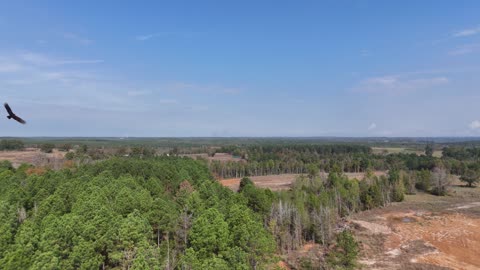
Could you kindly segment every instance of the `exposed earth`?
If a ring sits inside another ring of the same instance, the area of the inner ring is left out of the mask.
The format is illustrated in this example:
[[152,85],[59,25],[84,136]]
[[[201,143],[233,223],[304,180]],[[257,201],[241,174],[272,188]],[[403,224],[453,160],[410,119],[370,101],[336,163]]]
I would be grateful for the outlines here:
[[[249,177],[254,183],[257,187],[268,188],[274,191],[289,189],[296,178],[300,176],[300,174],[281,174],[279,175],[253,176]],[[241,178],[232,178],[228,179],[223,179],[219,180],[222,185],[227,187],[235,191],[238,190]],[[365,173],[344,173],[351,179],[355,178],[361,180],[365,177]],[[387,174],[381,171],[377,171],[373,173],[378,176]]]
[[63,166],[65,152],[57,151],[59,150],[54,149],[52,153],[45,153],[41,152],[39,148],[25,148],[24,150],[16,151],[0,151],[0,161],[7,160],[11,162],[14,167],[17,167],[24,163],[31,164],[37,166],[49,166],[55,168]]
[[396,203],[382,209],[377,209],[358,213],[350,218],[350,225],[354,229],[356,237],[361,243],[362,250],[360,262],[366,269],[480,269],[480,188],[470,188],[459,186],[453,186],[451,196],[439,197],[427,194],[408,195],[405,202]]

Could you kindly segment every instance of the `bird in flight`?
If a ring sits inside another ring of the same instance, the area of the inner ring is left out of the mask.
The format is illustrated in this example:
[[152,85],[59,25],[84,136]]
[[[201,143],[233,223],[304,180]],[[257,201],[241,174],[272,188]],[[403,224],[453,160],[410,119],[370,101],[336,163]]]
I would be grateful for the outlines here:
[[14,114],[12,110],[8,104],[9,103],[4,103],[4,106],[7,111],[9,115],[6,117],[9,119],[13,119],[22,124],[26,124],[26,121]]

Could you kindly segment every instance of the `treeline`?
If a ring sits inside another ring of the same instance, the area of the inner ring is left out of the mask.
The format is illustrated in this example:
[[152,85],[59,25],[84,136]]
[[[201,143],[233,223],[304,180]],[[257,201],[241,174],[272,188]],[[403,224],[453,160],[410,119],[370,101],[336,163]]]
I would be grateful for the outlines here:
[[[326,261],[307,263],[311,269],[323,269],[340,265],[347,269],[355,269],[354,259],[358,250],[353,238],[342,227],[342,219],[352,213],[386,205],[392,202],[402,201],[405,193],[414,193],[418,188],[443,196],[449,184],[447,170],[442,167],[413,171],[391,168],[387,176],[377,177],[367,169],[365,180],[349,180],[339,166],[333,166],[327,178],[319,176],[319,169],[311,164],[305,169],[309,172],[295,181],[291,190],[278,192],[256,188],[248,178],[242,179],[238,194],[223,187],[214,180],[205,161],[174,157],[146,157],[142,155],[135,158],[117,158],[56,171],[34,169],[24,164],[16,170],[7,162],[0,162],[0,269],[265,269],[273,262],[275,253],[287,253],[311,241],[324,245],[328,253]],[[307,268],[300,262],[288,262],[299,270]],[[338,250],[330,248],[334,242]]]
[[24,145],[23,141],[14,139],[3,139],[5,140],[0,140],[0,151],[8,151],[19,150],[23,150],[25,146]]
[[[274,194],[270,191],[256,188],[249,178],[243,178],[240,184],[239,193],[244,195],[250,208],[263,216],[266,226],[275,238],[279,252],[285,254],[297,249],[308,242],[314,242],[323,245],[327,248],[334,242],[338,232],[344,230],[339,227],[342,219],[352,213],[385,205],[403,200],[405,189],[399,171],[393,171],[387,176],[378,177],[369,173],[364,181],[350,180],[340,172],[331,172],[327,178],[323,178],[316,175],[298,177],[291,190],[279,192]],[[341,263],[336,259],[331,259],[337,264],[344,265],[344,269],[354,269],[353,256],[348,259],[342,256]],[[328,264],[324,261],[308,261],[309,269],[327,269]],[[306,267],[302,262],[291,261],[288,263],[300,270]],[[340,265],[331,265],[332,269]],[[333,252],[331,256],[337,256]],[[346,234],[341,237],[348,237]]]
[[308,173],[308,168],[312,165],[317,166],[320,170],[328,172],[335,168],[339,168],[345,172],[364,172],[369,168],[382,169],[387,167],[383,159],[372,155],[371,148],[366,146],[346,144],[322,145],[290,144],[292,145],[259,145],[243,147],[235,146],[226,146],[221,148],[216,152],[225,152],[243,158],[248,162],[224,162],[212,161],[210,165],[211,171],[216,175],[222,178],[267,175],[273,174],[292,173],[299,174],[304,173]]
[[476,161],[480,160],[480,147],[444,147],[442,151],[443,157],[448,158],[452,158],[458,160],[476,160]]
[[0,167],[0,269],[256,269],[264,269],[275,249],[274,237],[264,228],[262,216],[250,208],[246,198],[223,187],[213,180],[204,162],[183,158],[164,158],[147,159],[114,159],[60,171],[35,171],[24,165],[17,169],[12,168],[8,162],[3,162]]
[[237,146],[224,147],[216,151],[229,153],[245,158],[244,162],[227,161],[229,162],[211,161],[209,167],[213,174],[221,178],[240,178],[248,176],[255,176],[290,173],[295,174],[308,174],[312,166],[323,172],[329,172],[338,170],[342,172],[366,172],[370,170],[376,170],[385,171],[395,169],[409,171],[420,171],[425,170],[432,171],[437,167],[445,168],[449,174],[467,175],[471,178],[480,173],[480,148],[458,147],[450,147],[444,148],[442,158],[430,155],[432,151],[427,149],[427,155],[423,155],[400,153],[385,155],[373,154],[369,147],[358,145],[320,145],[314,146],[300,145],[284,146],[251,146],[242,148]]
[[352,213],[386,205],[390,203],[403,200],[404,192],[404,186],[397,174],[393,172],[387,177],[383,176],[379,177],[370,175],[363,181],[351,180],[346,176],[337,172],[333,172],[325,179],[317,176],[312,178],[300,177],[294,184],[291,191],[280,192],[278,199],[273,205],[268,217],[268,223],[273,233],[277,237],[277,241],[282,250],[286,251],[298,248],[307,241],[312,241],[325,245],[330,244],[340,219]]

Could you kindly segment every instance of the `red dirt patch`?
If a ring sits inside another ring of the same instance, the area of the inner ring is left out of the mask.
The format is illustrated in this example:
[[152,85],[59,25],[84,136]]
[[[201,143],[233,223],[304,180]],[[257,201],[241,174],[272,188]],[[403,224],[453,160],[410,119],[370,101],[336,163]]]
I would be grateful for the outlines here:
[[[257,187],[264,188],[268,188],[272,190],[284,190],[289,189],[294,180],[300,175],[296,174],[281,174],[279,175],[255,176],[249,177],[254,183]],[[238,190],[241,178],[232,178],[230,179],[219,180],[221,184],[235,191]]]
[[[447,267],[453,269],[480,269],[480,258],[477,253],[480,248],[480,217],[452,211],[448,212],[404,211],[384,209],[377,215],[370,218],[371,222],[355,220],[351,221],[356,227],[357,235],[363,244],[364,257],[361,261],[364,265],[378,269],[443,269]],[[479,206],[475,203],[464,204],[471,208]]]
[[183,156],[193,158],[193,159],[200,158],[206,159],[210,161],[215,161],[226,162],[230,161],[237,162],[245,162],[245,160],[239,157],[236,157],[230,154],[226,153],[214,153],[216,154],[212,157],[208,156],[208,154],[204,153],[200,153],[202,154],[185,154],[181,156]]
[[283,261],[281,261],[277,263],[277,267],[279,267],[281,269],[290,270],[290,269],[287,263]]
[[440,215],[427,215],[415,216],[411,213],[405,215],[393,215],[387,218],[392,224],[394,234],[389,235],[385,244],[386,248],[391,249],[400,248],[400,246],[406,243],[417,240],[421,240],[433,246],[438,252],[421,255],[416,261],[442,266],[450,267],[456,269],[480,269],[480,258],[477,253],[480,249],[480,219],[471,218],[459,213]]

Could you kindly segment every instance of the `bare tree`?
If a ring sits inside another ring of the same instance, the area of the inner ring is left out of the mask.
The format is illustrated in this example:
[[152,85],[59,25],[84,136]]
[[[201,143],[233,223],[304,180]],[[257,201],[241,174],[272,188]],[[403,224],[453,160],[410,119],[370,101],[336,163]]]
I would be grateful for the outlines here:
[[448,188],[450,186],[451,182],[451,178],[448,174],[444,168],[435,167],[431,175],[432,193],[436,195],[443,196],[447,194]]

